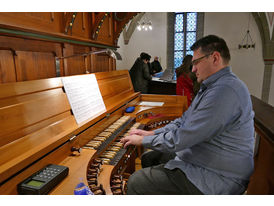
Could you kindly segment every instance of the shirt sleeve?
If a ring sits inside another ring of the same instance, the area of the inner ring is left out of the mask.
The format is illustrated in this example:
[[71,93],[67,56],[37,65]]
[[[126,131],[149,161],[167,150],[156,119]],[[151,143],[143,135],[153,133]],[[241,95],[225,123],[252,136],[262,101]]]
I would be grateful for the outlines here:
[[161,128],[154,130],[155,135],[156,134],[159,134],[163,132],[166,132],[177,129],[184,124],[186,117],[187,119],[188,114],[191,109],[190,106],[187,111],[184,112],[182,116],[176,119],[165,126]]
[[191,113],[187,114],[185,120],[183,117],[175,120],[171,125],[167,125],[166,127],[155,130],[155,135],[149,136],[145,136],[142,143],[145,147],[164,152],[176,152],[190,147],[204,141],[207,141],[221,133],[239,117],[240,113],[240,107],[237,101],[237,96],[233,89],[229,87],[220,86],[217,88],[206,91],[200,99],[197,99],[198,103],[194,104]]

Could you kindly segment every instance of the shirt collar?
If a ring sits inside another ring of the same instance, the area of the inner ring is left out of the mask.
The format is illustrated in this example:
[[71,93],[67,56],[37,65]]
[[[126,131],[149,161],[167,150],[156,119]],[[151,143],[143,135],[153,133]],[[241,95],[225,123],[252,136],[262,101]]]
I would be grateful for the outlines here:
[[210,76],[205,80],[202,82],[201,87],[201,88],[203,92],[209,85],[213,83],[222,76],[224,75],[232,72],[230,67],[228,66],[224,68],[215,73]]

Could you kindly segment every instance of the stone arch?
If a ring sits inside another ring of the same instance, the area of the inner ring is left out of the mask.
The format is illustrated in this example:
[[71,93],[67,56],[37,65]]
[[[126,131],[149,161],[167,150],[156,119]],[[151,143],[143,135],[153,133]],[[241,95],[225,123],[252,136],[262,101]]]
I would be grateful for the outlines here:
[[140,21],[140,20],[143,16],[145,13],[146,12],[141,12],[143,13],[140,13],[135,17],[132,19],[127,29],[126,26],[123,31],[124,43],[126,45],[128,44],[131,37],[137,26],[138,21]]
[[262,94],[261,98],[264,102],[268,103],[269,99],[270,89],[271,83],[272,71],[274,60],[274,49],[273,32],[274,31],[270,32],[270,28],[268,23],[266,13],[264,12],[253,12],[252,14],[258,27],[261,37],[263,50],[262,52],[265,66],[264,71],[263,83],[262,90]]

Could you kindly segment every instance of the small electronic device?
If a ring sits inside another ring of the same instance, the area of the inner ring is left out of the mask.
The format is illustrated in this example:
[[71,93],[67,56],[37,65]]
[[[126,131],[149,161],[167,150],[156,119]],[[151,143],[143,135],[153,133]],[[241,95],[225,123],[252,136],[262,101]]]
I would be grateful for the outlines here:
[[133,106],[126,108],[125,112],[128,113],[132,113],[135,109],[135,107]]
[[18,185],[17,188],[19,194],[34,195],[39,195],[46,194],[64,179],[68,174],[69,168],[65,166],[49,164],[44,168],[29,177]]

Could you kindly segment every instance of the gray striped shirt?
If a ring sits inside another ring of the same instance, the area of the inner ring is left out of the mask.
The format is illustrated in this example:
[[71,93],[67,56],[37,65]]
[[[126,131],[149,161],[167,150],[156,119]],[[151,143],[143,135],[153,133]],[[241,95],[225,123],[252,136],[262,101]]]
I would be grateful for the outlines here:
[[240,194],[244,192],[248,184],[249,178],[253,171],[254,125],[253,119],[254,117],[250,95],[246,85],[233,74],[230,67],[226,67],[211,76],[202,82],[199,92],[186,112],[179,118],[162,128],[155,130],[155,135],[147,136],[142,140],[145,147],[164,152],[175,152],[177,156],[164,166],[169,169],[179,168],[185,173],[188,178],[199,190],[205,194]]

